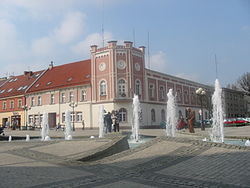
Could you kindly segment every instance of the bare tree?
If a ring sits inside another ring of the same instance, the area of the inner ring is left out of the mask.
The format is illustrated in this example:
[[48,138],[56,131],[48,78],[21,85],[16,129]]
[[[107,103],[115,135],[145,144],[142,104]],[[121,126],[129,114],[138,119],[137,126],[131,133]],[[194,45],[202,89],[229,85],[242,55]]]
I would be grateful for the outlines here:
[[246,72],[248,73],[245,73],[239,78],[238,83],[240,87],[246,95],[250,96],[250,72]]

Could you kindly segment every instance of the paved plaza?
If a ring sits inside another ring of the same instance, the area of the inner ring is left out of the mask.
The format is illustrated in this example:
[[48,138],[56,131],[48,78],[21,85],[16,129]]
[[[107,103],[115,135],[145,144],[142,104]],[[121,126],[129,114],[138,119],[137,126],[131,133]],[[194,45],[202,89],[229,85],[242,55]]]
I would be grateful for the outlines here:
[[[163,129],[146,129],[140,130],[141,134],[155,136],[152,140],[133,149],[125,150],[119,153],[105,157],[95,161],[78,161],[83,157],[90,154],[97,153],[111,143],[118,137],[122,137],[121,133],[113,133],[102,139],[97,138],[98,130],[82,130],[78,129],[73,134],[73,140],[69,141],[61,140],[57,139],[63,136],[63,131],[50,130],[50,134],[53,139],[52,141],[42,142],[38,140],[24,141],[0,141],[0,179],[0,187],[11,188],[16,187],[20,188],[25,187],[102,187],[109,188],[121,187],[136,188],[143,187],[147,188],[152,187],[250,187],[250,147],[238,146],[205,142],[200,141],[208,134],[208,129],[204,132],[197,129],[195,134],[189,134],[187,130],[180,130],[175,138],[166,137]],[[225,128],[225,136],[245,139],[250,137],[250,126],[245,127],[231,128]],[[37,130],[33,131],[5,130],[6,135],[19,136],[39,136],[40,132]],[[96,136],[91,140],[89,136]]]

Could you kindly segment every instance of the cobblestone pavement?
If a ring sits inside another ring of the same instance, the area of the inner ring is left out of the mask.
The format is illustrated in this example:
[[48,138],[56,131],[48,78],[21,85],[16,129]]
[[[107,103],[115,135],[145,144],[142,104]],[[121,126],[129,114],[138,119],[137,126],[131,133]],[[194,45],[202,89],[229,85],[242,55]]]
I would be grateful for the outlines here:
[[[135,188],[144,187],[148,188],[155,187],[250,187],[250,148],[246,147],[212,143],[202,142],[199,136],[185,134],[181,134],[175,138],[171,138],[165,137],[162,130],[142,130],[143,134],[160,136],[136,148],[128,150],[94,162],[81,162],[73,160],[70,156],[78,155],[94,148],[97,148],[109,141],[97,142],[92,142],[77,141],[67,142],[63,141],[49,142],[0,142],[0,187],[35,187],[106,187],[122,187]],[[85,136],[93,135],[94,132],[87,133],[86,130]],[[236,128],[235,135],[239,136]]]

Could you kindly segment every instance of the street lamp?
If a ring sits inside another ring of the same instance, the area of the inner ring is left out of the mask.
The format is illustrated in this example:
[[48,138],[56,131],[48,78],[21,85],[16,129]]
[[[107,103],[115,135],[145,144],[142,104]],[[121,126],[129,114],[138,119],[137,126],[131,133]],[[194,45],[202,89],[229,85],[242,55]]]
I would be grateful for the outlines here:
[[25,113],[25,126],[27,130],[28,122],[28,110],[29,110],[32,108],[27,105],[25,105],[21,107],[24,109]]
[[73,116],[73,120],[72,118],[73,122],[73,131],[75,131],[75,117],[74,108],[78,106],[77,103],[76,103],[73,101],[71,101],[69,105],[71,108],[72,106]]
[[204,131],[205,130],[205,126],[203,120],[203,98],[206,94],[205,90],[202,88],[200,88],[196,90],[196,94],[199,96],[201,105],[201,130]]

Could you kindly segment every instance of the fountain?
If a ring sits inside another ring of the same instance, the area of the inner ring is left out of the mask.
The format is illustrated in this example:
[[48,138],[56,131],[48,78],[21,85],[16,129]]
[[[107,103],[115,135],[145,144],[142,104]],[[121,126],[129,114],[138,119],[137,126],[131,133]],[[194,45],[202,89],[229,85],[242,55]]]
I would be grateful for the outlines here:
[[246,141],[244,145],[246,146],[250,146],[250,139],[246,140]]
[[50,140],[49,134],[49,130],[48,117],[48,113],[44,112],[42,122],[41,137],[41,141],[46,141]]
[[167,104],[167,108],[166,113],[167,111],[166,120],[166,130],[167,136],[169,136],[174,137],[175,135],[176,128],[177,122],[177,116],[176,109],[175,96],[173,94],[173,90],[171,89],[169,89],[169,91],[167,95],[168,99]]
[[140,141],[139,140],[139,114],[141,111],[138,95],[134,95],[133,102],[133,118],[132,129],[132,133],[131,138],[136,142]]
[[215,81],[215,89],[214,93],[212,97],[213,111],[212,123],[212,127],[211,131],[210,136],[211,141],[216,142],[224,142],[224,126],[223,119],[224,111],[222,105],[222,90],[219,82],[217,78]]
[[104,128],[104,106],[102,105],[100,106],[99,117],[99,138],[103,138],[104,136],[105,131]]
[[69,110],[67,110],[65,116],[65,122],[66,124],[64,133],[65,137],[65,140],[72,140],[72,133],[71,118],[71,114]]
[[30,141],[30,136],[28,135],[26,135],[26,141]]
[[8,141],[11,142],[12,140],[12,136],[9,136]]

